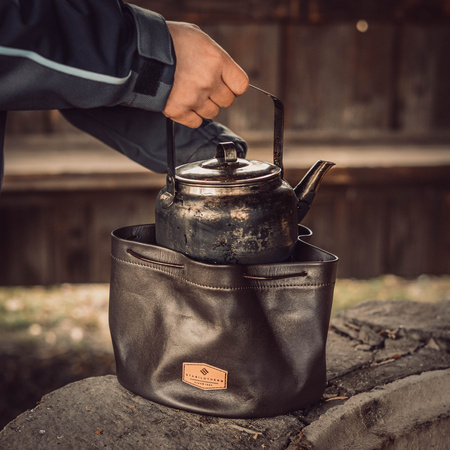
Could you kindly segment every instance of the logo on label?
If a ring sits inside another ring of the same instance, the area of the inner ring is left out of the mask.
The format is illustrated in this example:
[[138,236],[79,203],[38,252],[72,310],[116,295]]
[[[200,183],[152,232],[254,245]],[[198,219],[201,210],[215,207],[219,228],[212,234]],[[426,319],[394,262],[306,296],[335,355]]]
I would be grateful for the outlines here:
[[182,381],[193,386],[203,390],[218,390],[227,389],[228,372],[204,363],[183,363],[182,376]]

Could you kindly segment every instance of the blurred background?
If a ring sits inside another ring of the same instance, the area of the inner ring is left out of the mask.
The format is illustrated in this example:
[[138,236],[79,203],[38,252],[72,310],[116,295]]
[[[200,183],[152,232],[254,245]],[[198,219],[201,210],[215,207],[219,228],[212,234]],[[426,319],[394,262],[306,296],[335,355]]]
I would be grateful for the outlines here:
[[[194,22],[221,44],[249,75],[251,83],[277,95],[285,104],[285,177],[293,186],[317,159],[328,159],[337,163],[321,185],[313,207],[303,223],[314,231],[312,243],[340,256],[335,304],[347,306],[357,301],[389,297],[433,301],[449,298],[450,244],[450,0],[134,0],[136,4],[160,12],[166,19]],[[0,364],[3,369],[0,394],[8,400],[2,409],[3,424],[41,397],[42,393],[83,377],[115,371],[107,330],[110,231],[120,226],[154,222],[154,199],[165,182],[164,175],[151,173],[70,126],[57,111],[16,111],[8,113],[5,178],[0,201],[0,305],[2,334]],[[216,118],[249,141],[249,158],[271,160],[274,106],[266,96],[249,91]]]

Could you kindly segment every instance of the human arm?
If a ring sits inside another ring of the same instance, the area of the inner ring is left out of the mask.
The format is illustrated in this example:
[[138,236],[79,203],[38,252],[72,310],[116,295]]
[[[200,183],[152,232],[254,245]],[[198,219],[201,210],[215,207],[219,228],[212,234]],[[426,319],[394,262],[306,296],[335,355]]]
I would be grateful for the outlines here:
[[0,0],[0,109],[39,109],[90,108],[104,106],[124,105],[154,111],[162,111],[174,120],[190,127],[198,127],[204,118],[214,118],[220,107],[228,107],[237,95],[242,94],[248,86],[248,79],[245,73],[219,45],[194,25],[176,22],[166,22],[158,14],[118,0],[34,0],[30,2],[22,0]]
[[0,0],[0,110],[16,110],[82,108],[122,105],[157,111],[163,110],[172,86],[175,63],[170,34],[163,18],[157,14],[132,5],[127,5],[118,0],[40,0],[26,1]]
[[[163,114],[140,109],[119,106],[88,109],[69,109],[62,111],[64,117],[70,121],[73,125],[90,134],[110,147],[118,151],[139,164],[155,172],[165,172],[167,167],[166,119]],[[245,142],[226,127],[216,122],[205,119],[200,127],[194,128],[187,127],[179,124],[175,124],[175,143],[176,165],[180,165],[188,162],[213,158],[216,153],[216,148],[219,142],[234,141],[239,157],[245,157],[247,146]]]
[[[175,110],[173,120],[187,124],[185,118],[203,101],[213,98],[222,106],[227,106],[234,98],[235,92],[225,102],[220,95],[213,95],[218,86],[223,94],[224,79],[230,84],[229,67],[242,77],[245,89],[246,76],[224,51],[196,27],[183,24],[172,26],[175,44],[182,35],[175,30],[187,28],[195,30],[185,42],[191,42],[186,51],[193,48],[201,55],[207,55],[207,59],[186,57],[184,49],[178,45],[178,59],[184,62],[177,72],[179,90],[172,90],[175,68],[175,58],[171,35],[165,21],[160,15],[117,0],[0,0],[0,110],[60,109],[72,123],[152,170],[161,170],[161,138],[163,115],[159,118],[151,112],[163,111],[170,95],[175,104],[179,103],[185,111]],[[198,132],[181,129],[181,150],[188,149],[184,159],[213,155],[217,140],[234,140],[245,153],[245,143],[231,132],[218,124],[206,121]],[[190,89],[190,101],[177,101],[177,97],[183,97],[186,83],[202,68],[211,74],[209,82]],[[211,54],[203,51],[204,47],[193,42],[200,41],[216,55],[216,64],[209,64]],[[193,71],[185,62],[194,60]],[[228,70],[220,70],[220,60]],[[134,125],[129,123],[134,117],[139,118]]]
[[214,118],[218,113],[220,107],[227,107],[232,104],[236,96],[242,95],[248,87],[249,83],[247,75],[219,45],[195,25],[177,22],[167,22],[173,41],[177,58],[177,62],[175,71],[174,84],[163,112],[167,117],[191,127],[198,127],[202,122],[202,118]]

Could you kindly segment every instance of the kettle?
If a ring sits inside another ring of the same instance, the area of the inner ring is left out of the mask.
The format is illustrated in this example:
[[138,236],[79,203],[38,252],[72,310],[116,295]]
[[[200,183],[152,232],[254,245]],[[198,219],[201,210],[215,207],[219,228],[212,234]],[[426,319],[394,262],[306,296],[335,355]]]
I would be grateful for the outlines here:
[[274,129],[274,163],[238,158],[234,142],[218,143],[215,158],[181,165],[175,168],[174,124],[167,118],[167,146],[168,164],[166,185],[157,195],[155,211],[156,244],[180,252],[197,261],[215,264],[258,264],[288,261],[298,239],[298,225],[308,212],[319,184],[325,174],[335,163],[319,160],[294,189],[283,179],[283,165],[282,160],[283,144],[284,110],[282,102],[275,96],[251,85],[273,99],[275,112]]

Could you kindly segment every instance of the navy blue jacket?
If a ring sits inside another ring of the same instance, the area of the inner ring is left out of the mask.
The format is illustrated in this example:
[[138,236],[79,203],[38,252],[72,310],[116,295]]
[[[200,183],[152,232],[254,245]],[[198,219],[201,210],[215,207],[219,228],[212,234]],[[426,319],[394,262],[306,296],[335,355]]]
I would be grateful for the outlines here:
[[[34,110],[59,109],[69,121],[150,170],[161,172],[166,170],[165,129],[165,118],[161,112],[164,108],[172,87],[176,61],[170,34],[162,16],[134,5],[124,3],[120,0],[0,0],[0,153],[3,147],[4,124],[7,110]],[[245,155],[246,144],[226,127],[206,119],[199,129],[191,129],[180,125],[176,127],[177,164],[212,157],[218,142],[232,140],[236,142],[241,156]],[[3,157],[0,155],[0,169],[3,173]]]

